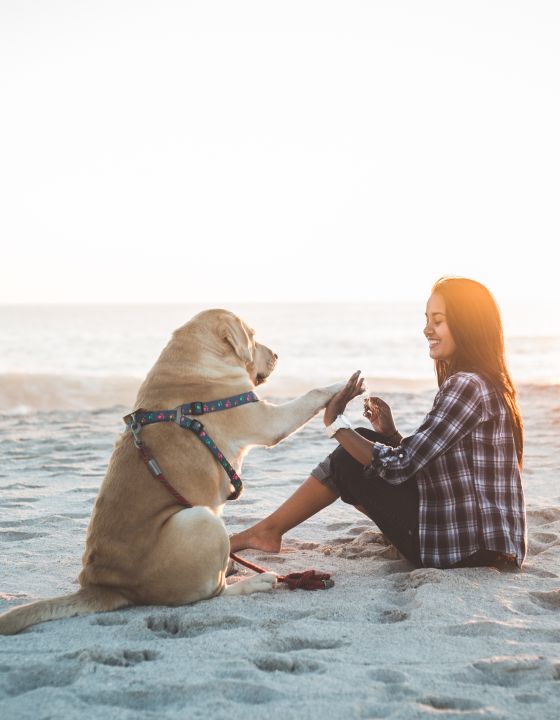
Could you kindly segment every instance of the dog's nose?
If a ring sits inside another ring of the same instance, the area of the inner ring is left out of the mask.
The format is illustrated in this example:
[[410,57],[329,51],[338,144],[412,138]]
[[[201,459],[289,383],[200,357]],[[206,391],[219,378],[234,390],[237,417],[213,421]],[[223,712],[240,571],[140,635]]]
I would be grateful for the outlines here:
[[273,356],[275,360],[278,360],[278,355],[275,353],[273,353]]

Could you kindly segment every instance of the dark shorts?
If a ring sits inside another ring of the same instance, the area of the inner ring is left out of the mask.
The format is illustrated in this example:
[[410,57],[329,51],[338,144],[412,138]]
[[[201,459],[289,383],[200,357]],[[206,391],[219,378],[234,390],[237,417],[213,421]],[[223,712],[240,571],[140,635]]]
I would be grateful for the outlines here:
[[[344,502],[360,507],[375,523],[391,543],[415,566],[421,567],[418,532],[419,499],[415,478],[398,485],[390,485],[380,478],[365,473],[365,468],[339,445],[331,454],[312,471],[312,475],[338,493]],[[357,428],[357,432],[368,440],[389,444],[386,437],[368,428]]]

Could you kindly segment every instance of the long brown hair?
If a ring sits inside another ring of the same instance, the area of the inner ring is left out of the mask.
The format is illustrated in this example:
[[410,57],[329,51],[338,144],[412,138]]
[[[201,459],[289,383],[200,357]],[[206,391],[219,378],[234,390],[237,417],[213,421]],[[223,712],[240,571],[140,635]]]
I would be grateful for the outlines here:
[[484,375],[493,385],[502,397],[507,407],[512,425],[518,460],[521,465],[523,450],[523,423],[517,400],[517,393],[507,367],[502,322],[499,308],[495,299],[489,290],[480,283],[466,278],[456,277],[442,277],[433,286],[432,293],[437,293],[444,299],[447,323],[457,349],[449,361],[435,360],[437,377],[439,386],[450,375],[459,371],[475,372]]

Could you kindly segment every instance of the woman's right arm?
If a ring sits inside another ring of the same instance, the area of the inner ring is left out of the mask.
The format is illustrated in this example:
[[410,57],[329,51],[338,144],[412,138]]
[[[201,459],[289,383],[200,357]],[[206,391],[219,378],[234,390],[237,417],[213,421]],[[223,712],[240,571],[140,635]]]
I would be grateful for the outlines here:
[[364,416],[368,419],[372,426],[373,430],[385,436],[392,446],[399,444],[402,439],[402,435],[398,431],[395,424],[390,406],[385,401],[378,397],[371,396],[364,400]]
[[398,447],[392,448],[380,443],[372,443],[372,462],[368,469],[371,473],[379,476],[389,483],[396,485],[406,481],[434,459],[441,455],[463,438],[473,431],[476,426],[486,419],[482,403],[483,389],[480,380],[473,374],[459,373],[450,377],[442,386],[432,409],[418,430],[413,434],[403,439]]

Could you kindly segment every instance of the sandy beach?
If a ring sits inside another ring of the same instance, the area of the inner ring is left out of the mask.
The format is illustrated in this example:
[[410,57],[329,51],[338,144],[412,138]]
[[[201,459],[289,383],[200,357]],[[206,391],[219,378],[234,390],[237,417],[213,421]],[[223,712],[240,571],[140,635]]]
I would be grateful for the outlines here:
[[[395,554],[368,519],[339,502],[287,535],[281,555],[247,552],[243,555],[279,573],[313,568],[332,573],[336,583],[331,590],[311,592],[278,589],[269,594],[217,599],[179,608],[145,607],[42,624],[0,641],[0,715],[7,718],[260,718],[274,714],[286,718],[557,718],[560,698],[560,579],[560,500],[557,459],[560,388],[527,386],[520,392],[527,433],[525,484],[529,522],[529,554],[521,573],[486,568],[453,570],[415,569]],[[2,562],[0,609],[74,590],[89,513],[113,442],[120,428],[121,407],[84,414],[71,411],[0,419],[7,464],[1,469],[2,515],[0,523]],[[266,514],[294,489],[319,456],[333,449],[316,420],[273,450],[254,450],[244,462],[245,493],[237,503],[227,504],[224,517],[229,529],[236,532]],[[394,407],[410,408],[401,425],[405,431],[412,431],[423,407],[429,407],[431,392],[386,394]],[[231,582],[251,572],[241,568]],[[358,421],[357,405],[350,410]]]

